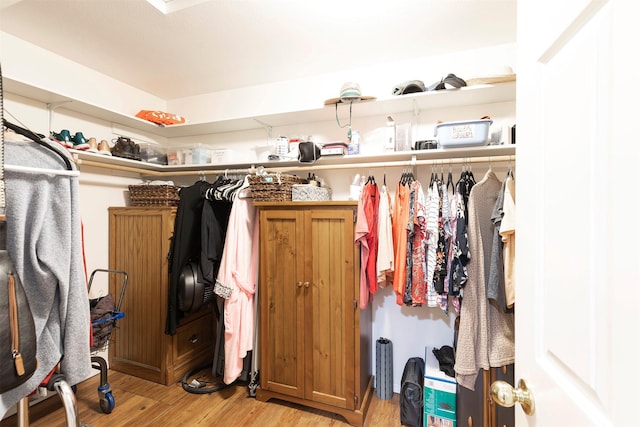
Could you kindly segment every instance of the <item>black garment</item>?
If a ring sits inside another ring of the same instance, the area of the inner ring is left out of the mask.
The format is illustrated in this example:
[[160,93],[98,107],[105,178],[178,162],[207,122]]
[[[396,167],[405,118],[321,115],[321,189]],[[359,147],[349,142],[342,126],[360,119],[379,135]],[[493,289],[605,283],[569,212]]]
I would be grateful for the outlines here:
[[214,284],[219,270],[225,241],[226,231],[229,219],[232,203],[227,201],[205,200],[202,211],[201,236],[200,261],[200,277],[205,283]]
[[174,230],[169,257],[169,291],[165,334],[174,335],[179,321],[183,314],[178,310],[177,305],[178,281],[182,267],[192,260],[197,260],[200,253],[201,227],[202,210],[204,201],[202,194],[210,184],[205,181],[198,181],[191,186],[180,189],[179,194],[180,198],[176,215]]

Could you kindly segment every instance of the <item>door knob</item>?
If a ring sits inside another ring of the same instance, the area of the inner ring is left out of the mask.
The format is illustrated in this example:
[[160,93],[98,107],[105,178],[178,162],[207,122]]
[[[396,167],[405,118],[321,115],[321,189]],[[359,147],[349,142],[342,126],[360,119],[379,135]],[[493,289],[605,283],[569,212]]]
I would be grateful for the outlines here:
[[506,407],[511,407],[515,405],[515,403],[520,403],[526,415],[533,415],[535,408],[533,393],[528,389],[525,381],[521,379],[518,384],[518,388],[515,388],[506,382],[502,381],[496,381],[491,384],[491,396],[494,401],[501,406]]
[[304,286],[305,288],[309,288],[310,284],[310,282],[304,282]]
[[302,282],[300,281],[297,282],[297,287],[300,288],[302,287]]

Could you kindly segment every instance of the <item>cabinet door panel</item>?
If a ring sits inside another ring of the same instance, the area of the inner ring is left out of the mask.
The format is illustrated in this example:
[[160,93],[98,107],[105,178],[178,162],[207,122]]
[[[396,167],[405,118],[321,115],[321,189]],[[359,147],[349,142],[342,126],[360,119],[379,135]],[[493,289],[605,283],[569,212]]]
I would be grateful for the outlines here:
[[[129,285],[127,287],[121,310],[126,313],[126,319],[118,323],[118,327],[114,332],[111,351],[113,364],[118,365],[119,361],[133,362],[152,371],[160,372],[163,335],[157,331],[163,331],[163,316],[165,305],[156,303],[139,303],[143,301],[153,301],[162,300],[162,283],[158,278],[166,273],[166,265],[158,261],[166,258],[166,253],[162,253],[163,219],[162,212],[158,212],[157,215],[151,214],[144,216],[123,213],[111,216],[110,228],[114,236],[127,236],[126,238],[112,239],[111,258],[111,268],[127,272]],[[115,295],[119,295],[119,284],[116,277],[113,282],[111,292]],[[135,253],[135,257],[130,256]]]
[[304,261],[302,254],[303,249],[302,220],[301,213],[290,211],[261,211],[260,216],[261,237],[260,262],[260,287],[261,311],[260,316],[261,340],[269,344],[261,346],[261,385],[264,389],[301,397],[304,393],[304,327],[304,310],[302,293],[306,289],[302,286]]
[[354,407],[354,310],[353,267],[353,210],[313,210],[306,213],[305,228],[306,243],[305,248],[305,280],[310,281],[310,287],[305,289],[305,311],[311,317],[306,326],[307,351],[306,362],[309,373],[306,385],[306,397],[315,401],[350,409]]

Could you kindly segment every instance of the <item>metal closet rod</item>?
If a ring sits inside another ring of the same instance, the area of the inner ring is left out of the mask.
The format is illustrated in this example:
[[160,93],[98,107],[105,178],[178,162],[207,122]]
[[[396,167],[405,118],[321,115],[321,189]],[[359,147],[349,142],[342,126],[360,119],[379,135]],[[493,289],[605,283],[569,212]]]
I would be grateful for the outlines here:
[[[298,171],[308,171],[369,168],[410,167],[416,166],[431,165],[445,165],[462,164],[504,162],[509,162],[514,160],[514,155],[470,157],[445,159],[433,159],[417,160],[414,158],[410,160],[383,162],[356,163],[323,165],[315,164],[275,167],[265,167],[264,170],[268,173],[284,172],[291,173]],[[146,177],[173,176],[218,175],[225,173],[230,174],[240,174],[255,173],[257,169],[256,165],[246,168],[205,170],[175,171],[152,171],[131,167],[115,165],[109,165],[108,168],[118,170],[134,172]],[[95,162],[86,160],[77,160],[78,164],[88,166],[105,167],[104,163]]]
[[[428,165],[446,165],[461,164],[502,162],[514,161],[514,155],[504,155],[502,156],[491,156],[464,158],[446,159],[411,160],[384,162],[354,163],[344,164],[322,165],[315,164],[277,167],[265,167],[264,170],[269,173],[283,172],[292,173],[299,171],[310,171],[325,170],[348,169],[401,167],[408,167]],[[237,174],[256,173],[257,167],[253,166],[249,168],[208,170],[171,172],[162,172],[162,174],[175,176],[208,175],[219,175],[224,173],[233,174]]]

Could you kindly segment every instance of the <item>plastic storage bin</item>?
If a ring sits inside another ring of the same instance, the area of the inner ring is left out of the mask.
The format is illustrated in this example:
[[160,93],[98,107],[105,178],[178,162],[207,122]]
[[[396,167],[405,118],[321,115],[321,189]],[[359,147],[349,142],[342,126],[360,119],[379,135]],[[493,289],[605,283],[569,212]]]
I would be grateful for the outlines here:
[[435,134],[438,138],[439,144],[441,148],[454,148],[461,147],[482,146],[488,143],[489,128],[493,121],[490,119],[479,119],[481,120],[463,121],[441,123],[436,126]]

